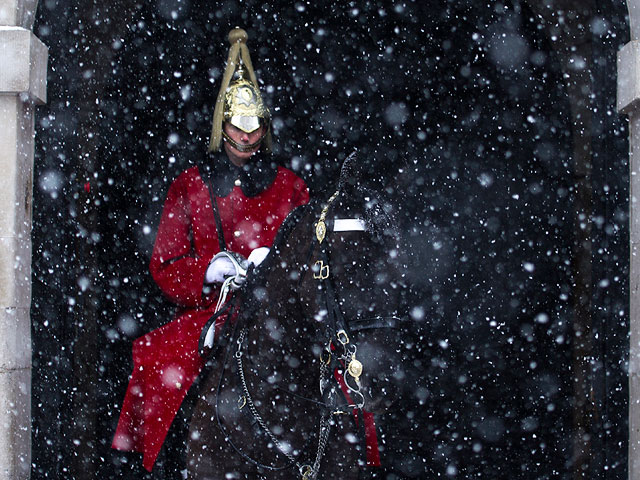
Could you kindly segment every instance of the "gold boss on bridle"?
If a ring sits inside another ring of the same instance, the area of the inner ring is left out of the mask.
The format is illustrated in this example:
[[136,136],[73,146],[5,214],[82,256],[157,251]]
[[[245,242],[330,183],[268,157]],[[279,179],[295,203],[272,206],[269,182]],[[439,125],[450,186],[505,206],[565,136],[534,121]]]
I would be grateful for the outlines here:
[[315,232],[317,240],[321,245],[326,235],[326,231],[327,231],[325,222],[328,211],[332,203],[337,197],[339,195],[339,191],[336,191],[329,199],[324,207],[321,212],[321,214],[315,228]]
[[[329,199],[323,208],[315,227],[315,232],[317,240],[321,244],[325,238],[327,230],[325,220],[329,209],[333,201],[337,198],[339,191],[336,191]],[[329,266],[324,264],[323,260],[317,260],[314,265],[314,272],[313,277],[314,279],[323,280],[329,277]]]

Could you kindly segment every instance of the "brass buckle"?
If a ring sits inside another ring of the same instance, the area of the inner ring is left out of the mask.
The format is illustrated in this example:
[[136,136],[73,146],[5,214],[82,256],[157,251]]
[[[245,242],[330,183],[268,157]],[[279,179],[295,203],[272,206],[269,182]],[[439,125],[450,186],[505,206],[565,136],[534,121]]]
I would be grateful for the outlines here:
[[[331,361],[331,356],[332,358],[331,352],[326,350],[322,350],[320,354],[320,360],[327,365],[329,365]],[[323,359],[323,357],[323,352],[326,352],[327,354],[326,360],[324,357]]]
[[311,476],[313,472],[312,467],[309,465],[305,465],[301,468],[302,480],[307,480],[311,479]]
[[337,339],[339,340],[342,345],[345,345],[349,343],[349,338],[345,330],[341,329],[336,334]]
[[324,264],[322,260],[317,260],[314,265],[318,270],[317,272],[314,272],[313,277],[315,279],[323,280],[329,277],[329,266]]

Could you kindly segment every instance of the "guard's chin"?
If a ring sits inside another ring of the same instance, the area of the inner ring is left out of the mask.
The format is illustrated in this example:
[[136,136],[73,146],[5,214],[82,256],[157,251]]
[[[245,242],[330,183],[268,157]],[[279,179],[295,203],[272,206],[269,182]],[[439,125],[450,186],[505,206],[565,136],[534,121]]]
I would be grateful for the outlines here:
[[238,144],[236,146],[231,147],[234,148],[239,152],[244,153],[255,153],[258,149],[255,144],[249,145],[242,145]]

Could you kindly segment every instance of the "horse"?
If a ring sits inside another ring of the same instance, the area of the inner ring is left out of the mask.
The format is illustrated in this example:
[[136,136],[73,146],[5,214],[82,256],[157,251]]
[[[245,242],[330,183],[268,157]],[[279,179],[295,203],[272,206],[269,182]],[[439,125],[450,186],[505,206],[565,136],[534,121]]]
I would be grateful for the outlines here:
[[236,299],[241,307],[234,320],[226,323],[232,330],[224,350],[210,358],[190,422],[186,453],[187,478],[197,480],[248,478],[358,479],[368,464],[378,462],[378,449],[385,439],[380,437],[380,429],[398,428],[398,413],[405,414],[403,407],[416,388],[411,378],[411,359],[417,339],[411,337],[406,304],[404,278],[405,261],[399,240],[395,213],[379,189],[367,187],[361,180],[363,168],[353,153],[343,164],[337,192],[324,202],[315,201],[294,211],[284,223],[265,262],[255,270]]

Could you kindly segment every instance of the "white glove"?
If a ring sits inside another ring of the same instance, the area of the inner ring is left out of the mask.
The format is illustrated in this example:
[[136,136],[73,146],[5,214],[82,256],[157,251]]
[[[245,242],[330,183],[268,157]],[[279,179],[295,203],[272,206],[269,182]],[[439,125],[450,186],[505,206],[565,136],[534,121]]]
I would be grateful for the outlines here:
[[231,260],[225,257],[218,257],[208,266],[205,276],[205,281],[208,283],[222,283],[225,279],[227,277],[236,275],[236,270]]
[[251,252],[247,260],[249,264],[254,264],[256,267],[262,263],[270,251],[270,247],[258,247]]

